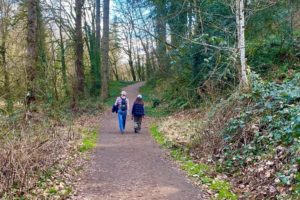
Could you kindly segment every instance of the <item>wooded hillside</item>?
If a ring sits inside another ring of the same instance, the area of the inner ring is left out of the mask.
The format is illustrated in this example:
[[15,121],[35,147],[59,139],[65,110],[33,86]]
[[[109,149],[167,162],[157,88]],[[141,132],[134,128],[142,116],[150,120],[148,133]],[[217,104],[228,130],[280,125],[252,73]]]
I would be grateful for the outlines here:
[[[299,93],[300,53],[300,1],[294,0],[95,0],[0,0],[0,182],[0,198],[5,195],[8,199],[14,196],[21,197],[36,185],[41,173],[57,163],[56,154],[71,155],[78,141],[82,140],[82,132],[92,133],[95,129],[89,129],[88,115],[104,109],[108,98],[118,93],[122,84],[115,87],[116,81],[147,81],[147,85],[141,90],[145,97],[147,114],[157,116],[171,116],[169,121],[158,125],[160,131],[195,160],[217,167],[215,171],[229,177],[241,198],[274,199],[299,198],[300,190],[299,157],[300,139]],[[188,120],[174,129],[174,121],[181,113],[184,117],[183,121]],[[76,126],[83,123],[84,128]],[[248,174],[242,179],[243,173]],[[260,177],[253,180],[253,176]]]

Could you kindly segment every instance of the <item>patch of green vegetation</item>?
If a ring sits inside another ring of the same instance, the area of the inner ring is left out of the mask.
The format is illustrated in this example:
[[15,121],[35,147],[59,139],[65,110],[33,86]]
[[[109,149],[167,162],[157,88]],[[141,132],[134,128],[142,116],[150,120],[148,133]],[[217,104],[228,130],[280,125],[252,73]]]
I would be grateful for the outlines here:
[[56,188],[52,187],[53,188],[49,188],[48,193],[52,195],[53,195],[57,194],[58,190]]
[[82,132],[82,138],[83,136],[82,144],[79,149],[80,152],[85,152],[92,149],[96,146],[98,135],[97,136],[97,131],[95,130],[91,131],[85,130],[83,131]]
[[150,81],[140,88],[140,92],[143,96],[143,97],[145,104],[145,114],[151,117],[162,117],[167,116],[170,112],[165,109],[163,104],[160,98],[156,95],[155,94],[155,88],[156,84],[152,81]]
[[218,192],[218,197],[215,199],[226,199],[237,200],[238,198],[238,196],[232,192],[229,190],[231,190],[231,186],[228,182],[220,180],[212,180],[210,187],[210,189],[214,190]]
[[173,159],[177,161],[180,165],[181,169],[186,171],[190,177],[193,177],[203,184],[208,185],[211,190],[215,191],[218,195],[215,199],[220,199],[237,200],[238,196],[231,191],[231,186],[228,182],[221,180],[216,179],[210,176],[212,169],[211,167],[207,165],[202,163],[198,163],[194,162],[190,156],[188,155],[187,151],[180,147],[176,147],[172,146],[168,140],[159,132],[157,126],[152,125],[150,129],[151,133],[154,138],[160,145],[170,149],[171,151],[170,153]]
[[[250,164],[263,160],[268,161],[280,162],[283,164],[281,168],[277,168],[274,174],[279,180],[281,185],[287,188],[293,188],[292,195],[299,195],[300,178],[294,178],[292,170],[294,166],[299,165],[300,133],[300,75],[299,73],[281,83],[263,81],[258,75],[253,73],[251,76],[252,84],[252,90],[247,93],[241,94],[238,101],[252,102],[246,106],[240,106],[238,115],[229,120],[222,132],[223,137],[226,144],[222,152],[221,158],[218,162],[219,170],[225,172],[232,174],[241,171]],[[280,151],[290,152],[286,155],[287,163],[283,162],[278,159],[278,155]],[[242,136],[247,127],[253,128],[246,136]],[[248,140],[240,139],[248,137]]]
[[45,186],[47,181],[50,179],[54,172],[53,173],[53,169],[50,168],[50,169],[43,171],[39,177],[39,179],[38,183],[39,187],[41,187]]
[[297,172],[295,176],[295,182],[296,182],[293,188],[294,192],[294,196],[299,198],[300,196],[300,172]]
[[90,97],[79,101],[78,104],[79,111],[77,112],[84,113],[89,113],[94,114],[98,112],[98,111],[103,109],[103,103],[101,101],[100,97]]
[[157,126],[151,126],[150,131],[152,135],[158,144],[159,143],[160,145],[164,145],[165,144],[165,140],[164,136],[160,133],[159,132],[157,128]]
[[72,192],[72,188],[70,187],[66,187],[64,190],[60,191],[60,195],[63,197],[67,197],[70,196],[71,192]]
[[235,138],[242,133],[247,124],[253,123],[252,119],[256,118],[256,124],[254,124],[256,130],[251,141],[249,141],[246,145],[242,145],[240,149],[230,145],[225,148],[225,165],[228,165],[227,169],[233,169],[233,167],[245,166],[247,158],[259,155],[269,154],[277,145],[282,145],[291,149],[290,155],[294,156],[292,160],[292,164],[297,164],[297,152],[299,148],[300,124],[300,73],[292,79],[280,84],[262,81],[257,75],[252,75],[252,91],[241,96],[241,100],[250,99],[256,104],[252,104],[245,108],[241,108],[239,116],[232,118],[226,126],[223,132],[225,142],[229,144],[235,143]]
[[120,93],[123,87],[125,87],[135,83],[136,82],[130,81],[112,81],[111,83],[110,81],[109,88],[109,98],[105,101],[105,105],[110,106],[115,103],[115,100],[117,96],[120,96]]

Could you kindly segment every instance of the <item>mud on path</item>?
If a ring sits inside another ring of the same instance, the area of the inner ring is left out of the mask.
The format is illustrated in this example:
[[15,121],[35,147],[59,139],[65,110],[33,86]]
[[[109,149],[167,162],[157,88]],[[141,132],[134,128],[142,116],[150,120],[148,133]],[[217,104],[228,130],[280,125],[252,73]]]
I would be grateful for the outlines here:
[[[166,153],[156,144],[149,134],[147,120],[146,118],[143,123],[141,134],[135,134],[133,130],[133,123],[130,116],[127,116],[126,129],[125,134],[121,135],[118,128],[117,119],[117,114],[112,114],[110,110],[107,110],[102,117],[101,122],[100,137],[96,148],[93,154],[89,165],[84,173],[84,175],[78,186],[78,196],[72,199],[89,200],[133,200],[137,199],[142,200],[188,200],[205,199],[202,194],[200,189],[191,183],[182,171],[181,171],[166,157]],[[144,83],[138,83],[123,89],[127,91],[131,106],[138,93],[139,88]]]

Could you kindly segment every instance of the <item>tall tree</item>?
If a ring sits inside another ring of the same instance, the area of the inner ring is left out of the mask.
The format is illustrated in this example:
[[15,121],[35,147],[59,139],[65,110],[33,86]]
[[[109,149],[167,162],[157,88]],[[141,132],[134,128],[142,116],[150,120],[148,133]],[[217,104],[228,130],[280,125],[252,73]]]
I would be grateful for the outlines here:
[[100,78],[101,58],[100,53],[101,55],[101,47],[100,42],[101,44],[101,40],[100,31],[101,33],[100,19],[101,15],[100,14],[100,0],[96,0],[96,42],[95,49],[96,47],[95,58],[96,63],[95,70],[95,86],[96,94],[98,95],[100,92],[101,82]]
[[121,43],[119,35],[118,25],[117,21],[117,17],[115,16],[113,20],[113,23],[111,28],[110,51],[110,65],[114,76],[117,81],[120,79],[118,67],[118,65],[122,55],[121,54]]
[[48,94],[52,95],[51,87],[49,87],[50,76],[49,78],[48,75],[48,71],[52,69],[48,68],[49,64],[48,51],[46,43],[46,39],[48,35],[46,33],[45,23],[45,19],[42,14],[42,8],[40,0],[37,3],[37,44],[38,50],[37,48],[38,53],[37,70],[37,72],[36,79],[39,90],[36,92],[44,91],[42,95],[41,95],[45,100],[48,99]]
[[63,37],[63,20],[62,16],[63,8],[62,10],[63,5],[62,4],[62,0],[60,0],[59,3],[59,35],[60,41],[59,45],[60,49],[61,65],[62,76],[63,82],[63,86],[65,94],[65,96],[68,96],[69,94],[69,92],[67,84],[67,79],[66,66],[65,51],[65,47]]
[[155,15],[156,25],[156,46],[157,50],[156,50],[158,62],[160,69],[162,72],[167,73],[169,65],[167,55],[167,50],[166,46],[167,38],[167,25],[166,21],[167,5],[166,6],[167,2],[166,0],[154,0],[153,3],[154,3],[156,16]]
[[102,51],[101,56],[102,54],[102,60],[101,58],[102,64],[101,63],[102,69],[101,77],[102,76],[101,82],[102,80],[101,89],[101,97],[102,99],[106,99],[108,96],[108,91],[109,71],[109,16],[110,0],[103,0],[103,32],[101,49]]
[[122,28],[122,34],[124,42],[123,48],[122,48],[125,54],[127,55],[128,59],[129,70],[133,81],[137,81],[137,76],[134,65],[134,39],[135,23],[133,14],[135,5],[135,2],[134,2],[130,0],[126,0],[121,6],[120,10],[119,11],[122,16],[122,17],[119,18],[119,22]]
[[36,82],[35,84],[37,66],[38,58],[38,47],[37,43],[38,31],[38,10],[39,0],[28,0],[27,3],[27,24],[28,22],[27,29],[27,63],[26,67],[27,79],[27,89],[26,102],[27,106],[29,106],[34,102],[36,93]]
[[82,97],[84,94],[84,75],[83,56],[83,48],[82,29],[82,8],[84,4],[84,0],[76,0],[75,3],[75,10],[76,14],[75,25],[75,54],[76,58],[75,63],[75,69],[76,77],[74,90],[73,95],[74,97],[78,95]]
[[3,1],[5,0],[0,0],[0,32],[1,36],[0,49],[0,54],[1,60],[0,58],[0,63],[2,66],[3,73],[4,77],[4,90],[5,94],[4,97],[6,101],[6,108],[8,112],[12,112],[12,106],[10,84],[10,78],[8,70],[8,67],[6,59],[6,51],[7,47],[6,42],[8,34],[8,30],[9,26],[8,21],[10,6],[9,2]]
[[237,29],[238,49],[239,56],[240,60],[241,70],[241,84],[245,86],[247,86],[248,85],[247,72],[246,55],[245,30],[245,12],[244,8],[245,8],[244,2],[245,4],[244,0],[236,0],[236,17]]
[[[144,33],[144,34],[138,34],[136,29],[133,30],[135,30],[135,34],[138,39],[139,39],[143,49],[144,50],[146,59],[145,64],[146,70],[145,79],[150,79],[151,75],[153,75],[154,74],[150,72],[152,71],[153,73],[153,67],[151,61],[151,52],[150,46],[149,35]],[[138,11],[138,15],[141,20],[144,27],[147,27],[147,23],[144,18],[141,8],[139,7]],[[150,27],[147,28],[150,29]],[[148,25],[149,27],[149,22]],[[143,35],[143,37],[141,36]],[[151,27],[151,24],[150,25]]]
[[90,76],[89,87],[90,85],[89,91],[92,96],[99,96],[100,92],[100,84],[101,86],[100,79],[100,16],[100,0],[89,0],[87,1],[89,9],[85,9],[84,16],[85,16],[84,21],[85,21],[84,26],[84,28],[86,36],[85,38],[88,51],[89,55],[90,67]]
[[85,9],[84,16],[84,23],[85,37],[84,37],[89,56],[90,66],[90,80],[89,78],[90,84],[89,83],[90,89],[90,94],[94,96],[97,94],[96,88],[96,80],[97,72],[96,74],[97,69],[96,48],[96,32],[95,28],[96,8],[95,2],[91,0],[87,0],[88,4],[87,6],[91,9]]
[[183,36],[184,37],[187,30],[187,23],[188,15],[187,17],[188,2],[186,1],[182,2],[181,0],[172,0],[171,2],[170,0],[169,13],[168,11],[170,17],[169,18],[168,23],[170,27],[171,37],[171,42],[173,46],[178,47],[180,47],[179,46]]

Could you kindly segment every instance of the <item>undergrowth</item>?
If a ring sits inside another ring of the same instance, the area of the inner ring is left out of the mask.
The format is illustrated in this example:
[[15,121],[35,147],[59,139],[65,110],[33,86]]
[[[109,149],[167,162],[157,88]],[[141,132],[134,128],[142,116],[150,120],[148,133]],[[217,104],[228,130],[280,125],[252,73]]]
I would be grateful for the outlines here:
[[145,109],[146,115],[150,116],[151,117],[157,117],[155,118],[166,116],[171,113],[170,112],[166,107],[167,105],[163,102],[163,98],[158,95],[160,93],[155,91],[156,86],[157,82],[153,80],[148,82],[145,85],[140,88],[140,93],[142,94],[145,104]]
[[[15,199],[19,198],[32,199],[44,199],[44,194],[65,197],[69,195],[71,189],[68,189],[71,184],[60,181],[61,177],[54,175],[44,181],[42,177],[47,177],[47,173],[51,171],[57,165],[61,165],[63,170],[57,170],[56,174],[60,174],[71,173],[71,168],[69,164],[63,162],[69,160],[81,160],[77,149],[84,151],[92,148],[95,144],[96,132],[89,133],[83,140],[83,144],[80,148],[78,145],[81,140],[80,133],[82,129],[92,130],[94,126],[98,124],[98,119],[95,111],[98,111],[102,108],[97,108],[86,105],[81,108],[78,115],[73,115],[70,109],[61,105],[57,107],[53,107],[45,105],[37,105],[35,112],[16,111],[9,116],[4,115],[0,115],[0,130],[1,128],[0,138],[0,199]],[[49,188],[53,182],[60,184],[64,184],[56,194]],[[86,110],[86,114],[81,113],[82,110]],[[77,167],[73,165],[74,171]],[[79,168],[82,163],[78,163]]]
[[105,105],[110,106],[115,103],[115,101],[116,97],[120,96],[121,91],[123,87],[129,86],[130,85],[135,83],[131,81],[113,81],[109,83],[109,98],[105,100]]
[[[216,168],[216,172],[226,175],[234,186],[233,191],[238,194],[239,198],[246,199],[300,199],[300,139],[300,74],[295,74],[282,81],[272,82],[261,79],[257,74],[252,73],[250,77],[252,89],[246,91],[238,89],[226,98],[221,98],[208,104],[203,104],[199,109],[188,112],[177,109],[178,112],[164,119],[159,125],[159,130],[164,132],[164,135],[167,139],[152,130],[154,138],[155,136],[160,144],[165,144],[172,140],[171,150],[174,146],[185,148],[184,155],[189,155],[198,162],[205,163]],[[178,155],[177,159],[183,155],[172,152],[174,156]],[[208,178],[203,178],[202,182],[210,182]]]
[[[57,176],[57,174],[65,175],[66,170],[70,168],[68,163],[62,164],[61,162],[68,160],[69,157],[74,157],[74,162],[81,161],[84,154],[79,154],[79,152],[85,152],[95,147],[97,138],[97,126],[99,118],[99,114],[103,109],[103,103],[99,98],[93,97],[88,98],[77,101],[76,110],[71,110],[69,101],[56,102],[41,104],[37,102],[30,112],[25,110],[24,106],[20,106],[8,115],[0,114],[0,194],[0,198],[9,199],[18,198],[33,199],[31,198],[42,199],[58,196],[66,198],[72,192],[72,188],[68,188],[70,184],[56,179],[67,178]],[[113,102],[116,96],[118,96],[122,88],[133,83],[131,82],[112,82],[110,85],[110,98],[107,102]],[[64,170],[55,170],[55,174],[47,175],[57,165],[64,165]],[[59,188],[51,187],[52,183],[63,185]],[[83,162],[78,163],[78,170],[80,167]],[[74,171],[77,167],[73,166]]]
[[[207,136],[207,132],[212,136],[219,138],[218,143],[211,149],[210,154],[206,157],[212,157],[217,167],[218,171],[233,177],[231,178],[237,182],[237,191],[243,194],[242,198],[259,198],[296,199],[300,197],[299,181],[300,147],[300,76],[298,73],[292,78],[280,83],[263,81],[257,74],[251,74],[252,88],[250,92],[239,92],[213,106],[204,123],[202,129],[198,134],[198,138],[194,143],[192,150],[193,154],[202,154],[201,149],[205,148],[212,140]],[[215,119],[221,119],[223,125],[216,129],[212,126],[220,121]]]

